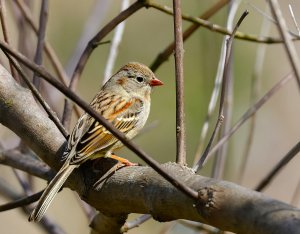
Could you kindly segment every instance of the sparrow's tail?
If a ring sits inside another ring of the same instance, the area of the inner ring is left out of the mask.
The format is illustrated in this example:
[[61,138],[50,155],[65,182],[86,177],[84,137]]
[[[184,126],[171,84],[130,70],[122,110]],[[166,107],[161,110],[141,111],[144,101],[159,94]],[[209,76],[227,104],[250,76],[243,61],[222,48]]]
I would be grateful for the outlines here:
[[29,218],[29,221],[40,221],[43,216],[51,203],[55,196],[63,185],[66,180],[72,172],[79,165],[66,165],[65,167],[63,166],[54,178],[53,178],[44,191],[40,199],[39,200],[37,205],[31,214]]

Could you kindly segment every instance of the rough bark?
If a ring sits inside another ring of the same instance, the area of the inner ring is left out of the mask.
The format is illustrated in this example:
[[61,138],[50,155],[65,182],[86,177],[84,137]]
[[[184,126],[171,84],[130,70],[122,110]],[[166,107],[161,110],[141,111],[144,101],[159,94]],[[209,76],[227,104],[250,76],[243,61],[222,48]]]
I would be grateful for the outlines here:
[[[120,221],[125,221],[126,214],[133,213],[150,213],[157,221],[168,221],[178,219],[186,219],[201,222],[215,226],[221,229],[239,233],[300,233],[300,210],[287,204],[270,198],[262,194],[226,181],[220,181],[194,174],[189,168],[172,163],[163,164],[165,169],[192,188],[199,192],[199,200],[195,201],[187,197],[166,181],[152,169],[146,166],[122,168],[104,180],[97,192],[92,186],[105,172],[105,165],[109,166],[112,162],[103,158],[100,167],[91,162],[87,163],[73,173],[67,182],[67,186],[76,191],[88,203],[100,211],[104,216],[100,220],[116,217],[115,220],[105,220],[106,224],[112,221],[117,228]],[[52,122],[36,103],[30,91],[17,85],[5,68],[0,67],[0,122],[13,131],[43,160],[56,171],[61,165],[61,157],[65,142],[64,138]],[[104,222],[95,220],[94,227]],[[118,233],[116,229],[110,233]]]

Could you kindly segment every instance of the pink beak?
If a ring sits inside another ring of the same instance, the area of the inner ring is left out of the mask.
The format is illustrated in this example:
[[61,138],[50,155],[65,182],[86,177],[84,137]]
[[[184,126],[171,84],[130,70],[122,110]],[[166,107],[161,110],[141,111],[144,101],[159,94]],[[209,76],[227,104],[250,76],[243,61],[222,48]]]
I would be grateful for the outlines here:
[[163,82],[156,78],[152,78],[154,79],[151,79],[150,84],[150,86],[158,86],[163,85]]

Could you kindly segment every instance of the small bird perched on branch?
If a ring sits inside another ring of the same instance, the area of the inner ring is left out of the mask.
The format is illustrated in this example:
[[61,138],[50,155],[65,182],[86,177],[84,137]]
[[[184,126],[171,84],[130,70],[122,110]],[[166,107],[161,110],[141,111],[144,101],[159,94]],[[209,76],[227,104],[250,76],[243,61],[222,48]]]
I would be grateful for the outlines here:
[[[128,139],[132,139],[142,128],[145,124],[149,114],[151,101],[150,96],[152,87],[163,85],[161,81],[155,77],[154,73],[145,65],[135,62],[131,62],[124,66],[114,75],[107,81],[91,102],[90,106],[111,123],[119,130],[125,134]],[[103,126],[87,113],[80,117],[71,134],[68,140],[67,148],[64,155],[65,162],[59,171],[46,188],[37,205],[29,217],[29,221],[40,221],[53,199],[73,170],[89,159],[95,159],[101,157],[110,157],[115,159],[127,166],[136,165],[125,159],[117,156],[112,153],[124,145]]]

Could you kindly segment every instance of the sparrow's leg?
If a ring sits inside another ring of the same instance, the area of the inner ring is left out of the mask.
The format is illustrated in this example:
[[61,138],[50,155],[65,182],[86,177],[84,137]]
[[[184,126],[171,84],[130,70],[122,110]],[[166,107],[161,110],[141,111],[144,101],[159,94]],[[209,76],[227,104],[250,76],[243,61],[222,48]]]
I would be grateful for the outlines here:
[[113,154],[111,154],[110,157],[118,161],[124,165],[127,166],[137,166],[140,164],[136,163],[133,163],[126,159]]

